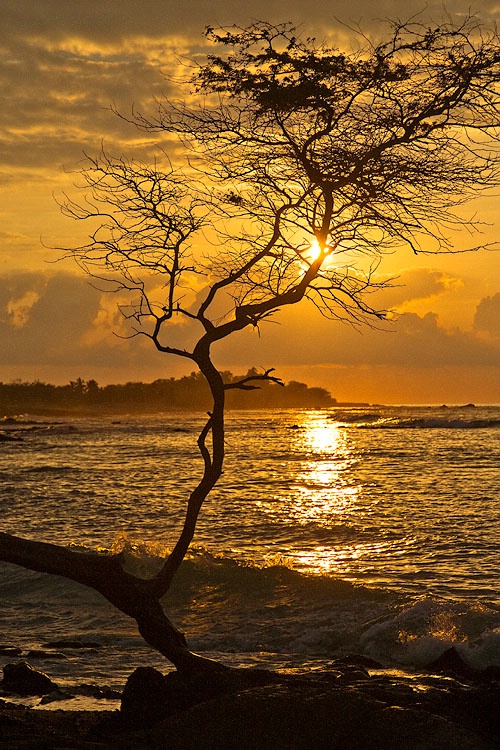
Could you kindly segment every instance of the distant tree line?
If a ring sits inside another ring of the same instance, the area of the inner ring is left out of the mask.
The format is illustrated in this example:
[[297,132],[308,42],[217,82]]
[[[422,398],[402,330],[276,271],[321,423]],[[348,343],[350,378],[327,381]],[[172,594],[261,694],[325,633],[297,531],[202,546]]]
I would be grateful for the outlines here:
[[[173,410],[210,409],[210,394],[204,377],[199,373],[194,372],[189,375],[179,378],[158,379],[151,383],[129,382],[122,384],[101,386],[94,380],[77,379],[66,384],[58,386],[40,381],[0,383],[0,416],[23,412],[80,411],[137,412],[157,412]],[[282,386],[267,380],[261,380],[258,389],[247,391],[236,389],[227,391],[227,407],[232,409],[299,408],[325,408],[333,405],[337,402],[326,389],[308,386],[303,382],[292,381]],[[235,376],[229,372],[223,372],[224,382],[230,383],[258,373],[256,369],[250,369],[246,376]]]

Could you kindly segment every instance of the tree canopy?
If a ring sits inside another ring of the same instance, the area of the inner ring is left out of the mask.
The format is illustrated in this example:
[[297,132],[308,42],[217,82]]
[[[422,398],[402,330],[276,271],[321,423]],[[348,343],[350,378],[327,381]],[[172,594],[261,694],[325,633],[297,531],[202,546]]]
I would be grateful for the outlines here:
[[380,286],[372,273],[382,253],[407,245],[414,252],[447,252],[467,249],[452,243],[454,229],[479,231],[480,225],[466,219],[460,208],[483,190],[498,187],[498,37],[470,18],[459,26],[445,25],[432,30],[418,23],[392,24],[388,41],[376,44],[362,37],[363,45],[349,54],[299,38],[291,24],[257,23],[247,29],[207,29],[206,35],[219,49],[190,78],[191,93],[183,102],[161,101],[155,116],[135,115],[137,126],[178,138],[188,158],[180,168],[169,162],[167,170],[105,155],[90,159],[83,175],[91,193],[90,203],[64,205],[69,215],[102,220],[88,245],[70,251],[85,269],[102,277],[104,269],[112,271],[115,283],[136,291],[136,298],[126,312],[147,328],[158,348],[188,354],[162,339],[164,323],[178,316],[197,321],[214,342],[250,324],[257,325],[281,307],[308,296],[325,315],[356,320],[384,314],[371,307],[369,293]]
[[[204,411],[210,408],[210,392],[205,379],[198,371],[179,378],[159,379],[151,383],[131,382],[101,386],[94,380],[85,381],[80,378],[65,385],[58,386],[40,381],[0,383],[0,426],[2,417],[26,413],[56,414],[69,412],[98,413],[159,413],[177,410]],[[309,387],[303,382],[291,381],[282,387],[267,380],[262,380],[259,387],[250,393],[235,387],[228,393],[227,408],[234,409],[319,408],[327,408],[337,403],[327,390],[319,387]],[[230,372],[222,372],[224,384],[239,383],[260,373],[256,368],[252,368],[244,375],[234,375]]]

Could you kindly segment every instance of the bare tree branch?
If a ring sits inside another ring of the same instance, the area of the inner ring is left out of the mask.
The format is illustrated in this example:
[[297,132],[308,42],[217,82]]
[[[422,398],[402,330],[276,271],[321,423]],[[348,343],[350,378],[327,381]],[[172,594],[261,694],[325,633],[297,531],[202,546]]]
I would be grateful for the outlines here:
[[231,389],[252,390],[257,389],[260,387],[252,384],[256,381],[274,382],[276,385],[284,386],[284,382],[279,377],[271,375],[275,368],[270,368],[261,373],[257,373],[249,375],[239,380],[224,384],[224,388],[227,390]]

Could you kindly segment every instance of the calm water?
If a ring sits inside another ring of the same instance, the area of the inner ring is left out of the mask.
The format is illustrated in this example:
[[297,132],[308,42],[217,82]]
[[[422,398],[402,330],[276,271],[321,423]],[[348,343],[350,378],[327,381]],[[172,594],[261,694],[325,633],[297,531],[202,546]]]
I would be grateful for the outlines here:
[[[473,665],[500,664],[500,595],[497,576],[500,542],[500,408],[374,408],[230,413],[227,422],[227,462],[225,474],[202,513],[195,549],[165,605],[175,622],[186,632],[193,648],[237,664],[262,662],[277,667],[322,662],[349,651],[368,653],[388,664],[417,668],[454,644]],[[30,538],[109,549],[128,548],[132,568],[148,570],[161,550],[172,545],[183,516],[185,498],[202,468],[195,447],[199,416],[170,414],[146,418],[84,419],[30,423],[25,418],[7,429],[24,440],[0,443],[1,528]],[[66,681],[94,681],[119,686],[137,663],[166,666],[138,640],[132,623],[93,593],[71,583],[3,565],[0,585],[2,641],[29,650],[57,637],[90,638],[106,647],[96,652],[78,652],[35,665]]]

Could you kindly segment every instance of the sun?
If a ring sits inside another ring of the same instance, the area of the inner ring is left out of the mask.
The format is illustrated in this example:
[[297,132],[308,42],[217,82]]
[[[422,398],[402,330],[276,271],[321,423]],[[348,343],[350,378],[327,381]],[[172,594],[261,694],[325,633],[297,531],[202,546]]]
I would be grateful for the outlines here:
[[317,260],[320,256],[322,252],[321,246],[315,237],[310,244],[307,253],[307,259],[311,262]]
[[309,253],[312,260],[316,260],[319,256],[321,253],[321,248],[319,243],[317,239],[315,237],[311,244],[310,249],[310,253]]

